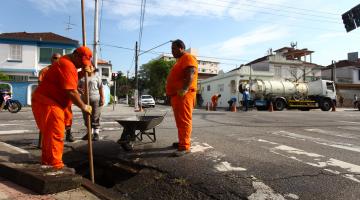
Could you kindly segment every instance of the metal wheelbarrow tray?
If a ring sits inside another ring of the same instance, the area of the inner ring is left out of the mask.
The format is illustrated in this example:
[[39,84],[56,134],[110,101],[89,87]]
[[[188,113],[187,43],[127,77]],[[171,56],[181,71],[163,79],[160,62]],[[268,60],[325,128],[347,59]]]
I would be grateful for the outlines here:
[[[156,142],[156,138],[155,127],[159,125],[163,120],[165,116],[165,115],[161,116],[136,116],[134,117],[117,120],[116,121],[124,128],[121,136],[118,142],[122,147],[124,150],[129,151],[133,150],[134,144],[137,138],[140,141],[144,140],[143,139],[143,135],[146,135],[152,142]],[[149,131],[147,130],[152,130],[153,131]]]

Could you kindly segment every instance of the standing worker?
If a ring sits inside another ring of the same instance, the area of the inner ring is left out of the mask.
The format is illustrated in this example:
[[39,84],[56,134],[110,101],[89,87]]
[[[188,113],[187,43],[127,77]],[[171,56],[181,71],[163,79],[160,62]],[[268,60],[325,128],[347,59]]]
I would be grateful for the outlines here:
[[[100,118],[102,107],[104,104],[104,95],[102,82],[101,77],[96,74],[97,69],[95,70],[92,65],[91,68],[91,72],[88,77],[89,99],[89,106],[90,104],[92,108],[91,121],[91,125],[93,137],[92,137],[94,141],[98,141],[99,139],[100,127]],[[86,98],[86,97],[84,93],[86,81],[85,83],[85,77],[84,77],[80,79],[78,87],[81,94],[81,97],[84,102]],[[83,112],[84,123],[86,126],[86,112]],[[85,140],[89,139],[87,134],[81,139]]]
[[[70,142],[74,142],[74,137],[73,137],[71,132],[72,120],[72,115],[71,104],[64,110],[65,116],[65,127],[66,137],[66,141]],[[49,65],[41,70],[40,69],[38,81],[39,83],[40,84],[44,78],[44,77],[49,69],[55,62],[59,61],[61,54],[57,53],[54,53],[51,58],[51,65]],[[39,147],[41,147],[41,144],[39,144]],[[40,132],[39,134],[41,134]],[[41,138],[41,135],[40,136]],[[41,139],[40,140],[41,142]]]
[[221,96],[221,94],[216,94],[211,97],[212,106],[212,110],[215,111],[216,111],[217,106],[218,104],[218,100]]
[[245,111],[248,111],[250,97],[249,93],[248,88],[245,88],[245,91],[243,93],[243,108],[244,106],[243,110]]
[[172,42],[171,50],[173,55],[177,60],[170,72],[167,78],[166,89],[166,94],[172,99],[170,99],[173,110],[177,128],[178,130],[178,141],[172,145],[178,149],[175,153],[174,151],[174,156],[181,156],[187,153],[190,153],[190,143],[192,128],[192,114],[195,103],[197,87],[198,68],[198,64],[196,58],[185,51],[185,44],[179,39]]
[[65,117],[65,111],[72,102],[82,110],[90,114],[92,110],[91,106],[84,104],[77,90],[78,80],[78,76],[77,69],[82,67],[84,71],[89,71],[89,67],[91,64],[92,51],[86,47],[78,47],[73,53],[62,57],[50,67],[41,83],[34,92],[32,96],[32,109],[36,123],[43,136],[41,162],[44,165],[49,165],[56,169],[60,169],[64,167],[62,158],[64,143]]

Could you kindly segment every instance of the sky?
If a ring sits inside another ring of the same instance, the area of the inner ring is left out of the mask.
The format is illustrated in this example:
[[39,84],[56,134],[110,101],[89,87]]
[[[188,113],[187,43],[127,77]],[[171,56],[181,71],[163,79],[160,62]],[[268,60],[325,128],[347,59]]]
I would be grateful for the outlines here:
[[[166,42],[176,39],[184,40],[187,48],[197,48],[199,59],[210,59],[220,62],[220,69],[226,72],[248,62],[266,55],[269,49],[275,50],[287,46],[292,42],[296,42],[299,49],[306,48],[315,52],[312,56],[313,63],[325,66],[330,65],[332,60],[339,60],[346,59],[349,52],[358,52],[360,48],[360,28],[347,33],[342,22],[341,15],[360,3],[359,1],[351,0],[274,0],[270,1],[260,0],[146,0],[142,36],[140,41],[140,17],[142,0],[99,0],[100,45],[99,57],[112,63],[114,71],[129,72],[131,77],[134,73],[134,54],[135,42],[139,41],[141,51],[145,51],[164,43],[166,44],[140,56],[139,65],[144,64],[157,57],[162,53],[171,53],[171,44]],[[52,32],[82,42],[81,17],[81,0],[1,0],[0,15],[0,33],[17,32]],[[87,45],[92,45],[94,41],[94,0],[85,0],[86,26],[86,33]],[[67,29],[70,16],[71,29]]]

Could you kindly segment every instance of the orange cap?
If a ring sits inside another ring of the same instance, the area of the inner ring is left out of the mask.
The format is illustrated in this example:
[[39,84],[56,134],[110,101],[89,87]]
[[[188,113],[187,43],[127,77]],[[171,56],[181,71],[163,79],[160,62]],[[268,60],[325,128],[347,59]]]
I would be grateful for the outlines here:
[[78,47],[75,51],[78,55],[82,57],[82,63],[86,66],[88,66],[92,64],[91,61],[92,56],[92,52],[88,47],[82,46],[80,47]]

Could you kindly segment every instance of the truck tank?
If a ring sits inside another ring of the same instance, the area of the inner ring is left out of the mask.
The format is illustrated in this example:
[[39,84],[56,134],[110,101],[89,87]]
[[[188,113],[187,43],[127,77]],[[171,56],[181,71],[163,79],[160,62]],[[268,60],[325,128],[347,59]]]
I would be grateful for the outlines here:
[[[254,95],[259,96],[265,96],[269,95],[276,96],[282,96],[286,97],[287,96],[299,97],[314,95],[314,96],[323,94],[322,83],[321,85],[321,80],[316,81],[308,83],[297,83],[288,81],[276,80],[255,80],[251,82],[251,91]],[[316,84],[316,87],[312,87],[315,86]]]

